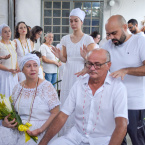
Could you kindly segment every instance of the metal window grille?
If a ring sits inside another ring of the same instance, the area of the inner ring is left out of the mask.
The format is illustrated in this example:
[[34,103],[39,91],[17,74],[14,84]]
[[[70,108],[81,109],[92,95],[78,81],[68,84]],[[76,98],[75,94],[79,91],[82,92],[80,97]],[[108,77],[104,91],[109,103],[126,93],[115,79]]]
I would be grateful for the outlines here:
[[104,3],[103,0],[101,1],[91,1],[87,0],[82,1],[76,0],[70,0],[65,1],[61,0],[52,0],[54,1],[46,0],[42,0],[42,25],[44,30],[44,34],[48,32],[50,32],[54,33],[54,42],[53,44],[54,46],[59,43],[61,39],[63,36],[72,32],[71,28],[69,26],[69,15],[70,11],[74,8],[81,8],[84,12],[85,10],[86,15],[83,26],[83,32],[87,34],[90,34],[91,32],[96,30],[102,33],[103,14],[103,7]]

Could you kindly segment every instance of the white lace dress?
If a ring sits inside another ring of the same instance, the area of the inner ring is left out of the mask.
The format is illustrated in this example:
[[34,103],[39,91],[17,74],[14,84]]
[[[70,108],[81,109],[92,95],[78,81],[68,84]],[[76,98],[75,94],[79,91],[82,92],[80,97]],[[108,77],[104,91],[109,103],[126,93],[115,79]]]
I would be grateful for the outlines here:
[[[34,101],[32,113],[31,117],[30,122],[32,125],[30,128],[30,130],[34,130],[40,128],[46,121],[49,118],[50,114],[50,110],[54,108],[59,105],[60,105],[60,100],[59,102],[57,94],[54,88],[51,84],[51,83],[45,80],[38,86],[36,96]],[[24,133],[21,132],[21,134],[16,130],[12,130],[12,129],[1,126],[0,127],[0,145],[36,145],[36,144],[31,138],[26,144],[25,141],[25,137]],[[15,105],[15,109],[16,109],[21,117],[22,121],[24,124],[28,121],[30,108],[32,100],[32,98],[35,94],[35,89],[36,88],[32,89],[23,88],[21,98],[20,100],[19,97]],[[19,84],[14,88],[12,97],[14,101],[15,102],[22,88],[23,87]],[[45,132],[44,132],[38,136],[38,140],[37,144],[39,143],[43,136]]]
[[[64,36],[61,41],[60,44],[66,47],[67,57],[67,61],[65,65],[61,87],[60,97],[61,105],[62,106],[68,96],[70,90],[76,80],[78,79],[76,75],[73,75],[77,72],[81,71],[84,67],[84,59],[81,57],[80,52],[80,47],[84,48],[83,47],[83,44],[87,46],[92,43],[94,43],[94,41],[92,37],[86,34],[84,34],[81,40],[77,43],[73,43],[70,38],[70,34],[65,36]],[[64,135],[74,124],[74,117],[72,114],[68,119],[64,126],[59,133],[60,136]]]
[[[6,97],[8,97],[12,95],[12,91],[14,87],[18,82],[18,77],[16,73],[15,75],[10,72],[2,70],[0,70],[0,92],[1,94],[5,94]],[[0,60],[0,64],[1,64],[9,69],[16,69],[17,61],[17,56],[15,44],[15,43],[11,41],[10,40],[11,44],[4,44],[0,42],[0,56],[4,56],[10,54],[11,54],[11,57],[8,59],[2,59]]]
[[[27,43],[25,48],[22,44],[21,46],[21,43],[19,39],[15,39],[17,44],[16,53],[17,51],[18,59],[18,66],[20,62],[22,58],[22,57],[28,53],[30,53],[32,50],[30,42],[30,39],[27,39]],[[20,83],[26,79],[24,74],[21,72],[19,74],[18,72],[19,81]]]

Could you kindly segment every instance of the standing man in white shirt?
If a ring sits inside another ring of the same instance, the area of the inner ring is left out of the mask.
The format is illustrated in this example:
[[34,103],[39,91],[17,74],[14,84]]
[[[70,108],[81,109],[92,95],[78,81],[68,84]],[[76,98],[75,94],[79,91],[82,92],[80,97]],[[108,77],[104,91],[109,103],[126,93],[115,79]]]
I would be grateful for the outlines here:
[[127,88],[128,98],[128,110],[129,124],[127,130],[130,137],[133,145],[145,145],[145,135],[144,128],[145,108],[145,99],[143,85],[143,76],[145,76],[145,44],[144,37],[137,37],[139,36],[129,34],[127,30],[127,24],[123,16],[119,15],[115,15],[111,17],[110,17],[107,22],[105,26],[107,35],[111,40],[108,41],[104,47],[104,49],[108,50],[110,52],[112,60],[112,64],[110,70],[112,72],[111,75],[114,79],[120,77]]
[[62,128],[66,121],[69,115],[73,112],[75,112],[75,125],[65,135],[60,137],[53,142],[48,145],[120,145],[126,133],[127,129],[127,115],[128,117],[127,108],[127,92],[125,87],[119,79],[115,79],[110,76],[109,70],[111,65],[109,52],[103,49],[94,49],[88,53],[87,57],[87,61],[84,65],[88,68],[89,74],[79,79],[73,86],[60,112],[56,118],[52,122],[45,134],[44,138],[40,141],[39,145],[46,145],[53,136]]
[[139,31],[138,24],[138,23],[136,19],[130,19],[128,22],[128,27],[131,33],[139,36],[145,36],[144,31],[143,33],[140,29]]

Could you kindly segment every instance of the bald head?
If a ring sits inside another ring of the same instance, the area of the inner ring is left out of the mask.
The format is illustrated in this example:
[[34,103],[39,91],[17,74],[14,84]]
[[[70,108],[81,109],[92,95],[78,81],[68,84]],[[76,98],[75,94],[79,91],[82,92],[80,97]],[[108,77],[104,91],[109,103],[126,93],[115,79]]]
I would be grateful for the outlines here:
[[110,25],[124,26],[122,25],[127,24],[125,18],[121,15],[114,15],[112,16],[107,20],[106,25],[112,24]]
[[123,16],[119,15],[113,15],[115,16],[111,16],[106,23],[105,27],[106,31],[106,33],[109,39],[111,39],[113,43],[117,46],[122,44],[129,38],[129,34],[127,30],[128,28],[126,21]]
[[90,51],[89,52],[87,55],[87,60],[89,56],[90,57],[95,57],[100,56],[106,61],[110,61],[111,59],[110,54],[107,50],[100,48],[102,49],[98,48],[100,49],[94,49]]

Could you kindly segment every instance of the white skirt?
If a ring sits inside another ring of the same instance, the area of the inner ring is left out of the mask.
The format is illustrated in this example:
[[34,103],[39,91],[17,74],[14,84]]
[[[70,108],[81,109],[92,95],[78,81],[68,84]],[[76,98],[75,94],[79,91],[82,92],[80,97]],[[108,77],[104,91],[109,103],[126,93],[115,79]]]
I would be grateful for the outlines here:
[[13,75],[11,72],[0,70],[0,94],[2,94],[6,96],[7,97],[11,96],[12,94],[13,88],[14,88],[17,83],[18,85],[18,78],[17,74]]
[[[24,132],[20,132],[16,129],[11,129],[6,127],[0,126],[0,145],[38,145],[41,140],[43,137],[45,133],[45,131],[39,135],[38,136],[38,141],[36,144],[31,138],[26,144],[25,141],[25,136]],[[29,128],[31,131],[39,128],[44,124],[46,120],[44,121],[45,120],[40,121],[36,120],[38,121],[31,121],[29,122],[33,125]],[[56,139],[58,135],[54,136],[51,140],[50,143],[55,139]],[[24,125],[27,121],[23,121]]]

